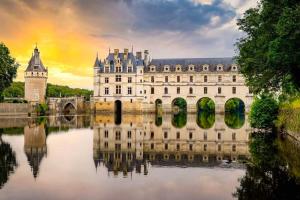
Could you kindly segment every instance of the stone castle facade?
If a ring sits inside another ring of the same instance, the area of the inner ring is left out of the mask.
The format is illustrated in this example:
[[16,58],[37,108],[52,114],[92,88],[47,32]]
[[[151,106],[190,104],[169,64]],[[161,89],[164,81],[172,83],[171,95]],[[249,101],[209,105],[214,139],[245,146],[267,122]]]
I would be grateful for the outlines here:
[[47,86],[48,71],[44,66],[42,62],[40,57],[40,53],[37,47],[36,47],[32,56],[29,62],[24,74],[25,82],[25,100],[32,103],[45,103],[46,90]]
[[108,56],[102,61],[97,57],[94,66],[94,86],[93,109],[97,112],[109,112],[113,111],[117,108],[121,108],[122,112],[155,112],[158,103],[160,103],[161,107],[164,112],[171,112],[174,100],[178,98],[182,98],[187,102],[187,112],[197,112],[197,102],[204,97],[208,97],[214,101],[217,113],[221,113],[225,111],[225,102],[232,98],[238,98],[243,101],[247,112],[249,110],[253,97],[245,83],[244,77],[239,71],[239,67],[234,62],[233,58],[195,58],[173,59],[151,59],[148,51],[144,50],[144,56],[141,51],[135,54],[125,49],[122,53],[116,48],[113,53],[109,52]]

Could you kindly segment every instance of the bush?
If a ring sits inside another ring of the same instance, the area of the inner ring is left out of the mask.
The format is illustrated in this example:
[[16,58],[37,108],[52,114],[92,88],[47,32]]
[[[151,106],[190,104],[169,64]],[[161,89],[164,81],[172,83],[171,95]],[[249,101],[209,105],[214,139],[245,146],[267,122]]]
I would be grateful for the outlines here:
[[275,121],[277,118],[279,107],[277,102],[272,97],[264,95],[260,98],[256,98],[251,107],[250,116],[249,114],[250,125],[255,128],[265,129],[273,127],[275,125]]
[[39,104],[37,108],[37,113],[39,116],[43,116],[46,115],[47,111],[48,111],[48,107],[47,104]]

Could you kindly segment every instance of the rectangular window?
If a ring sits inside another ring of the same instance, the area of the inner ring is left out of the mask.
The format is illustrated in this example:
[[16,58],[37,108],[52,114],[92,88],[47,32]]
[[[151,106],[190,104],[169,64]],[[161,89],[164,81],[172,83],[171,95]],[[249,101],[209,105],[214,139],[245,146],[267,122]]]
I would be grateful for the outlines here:
[[132,71],[132,66],[128,66],[128,71],[130,74],[133,70]]
[[206,81],[208,80],[206,74],[204,77],[204,82],[208,82]]
[[191,131],[189,134],[189,139],[192,139],[193,137],[193,133]]
[[222,76],[220,74],[218,77],[218,82],[221,82],[222,80]]
[[132,83],[132,77],[128,77],[128,83]]
[[165,76],[165,82],[168,82],[168,76]]
[[128,94],[131,95],[132,93],[132,87],[128,87]]
[[108,148],[108,142],[105,142],[104,145],[105,148]]
[[236,87],[232,87],[232,93],[235,94],[236,94]]
[[116,83],[117,82],[121,82],[121,75],[116,75],[115,78]]
[[177,151],[181,150],[180,149],[180,145],[178,143],[176,146]]
[[128,131],[127,135],[129,140],[130,138],[131,140],[131,135],[132,135],[131,131]]
[[177,132],[176,137],[178,139],[180,139],[180,132]]
[[190,76],[190,82],[193,82],[193,76]]
[[129,150],[130,148],[131,150],[131,142],[128,142],[128,146],[127,144]]
[[232,151],[235,152],[236,150],[236,145],[232,145]]
[[193,149],[193,145],[191,143],[189,146],[189,150],[192,151]]
[[154,147],[154,144],[152,142],[151,144],[151,148],[153,151]]
[[120,140],[121,138],[121,132],[120,131],[116,131],[115,140]]
[[204,132],[204,139],[206,142],[207,138],[207,132]]
[[154,87],[151,87],[151,94],[154,94]]
[[105,95],[108,95],[109,93],[109,88],[107,87],[105,87]]
[[154,82],[154,76],[151,76],[151,82]]
[[221,144],[218,144],[218,151],[221,151]]
[[164,94],[168,94],[168,88],[166,86],[164,89]]
[[218,94],[221,94],[222,90],[221,91],[221,87],[218,87]]
[[180,94],[180,87],[177,87],[177,94]]
[[108,138],[108,130],[106,130],[104,131],[105,135],[105,138]]
[[193,94],[193,88],[191,86],[189,89],[189,94]]
[[221,140],[221,133],[218,133],[218,140]]
[[109,66],[105,66],[105,72],[108,73],[109,73]]
[[232,133],[232,140],[236,140],[236,133]]
[[151,132],[150,138],[153,139],[154,139],[154,132]]
[[168,137],[168,132],[164,132],[164,138],[167,139]]
[[107,77],[105,77],[105,83],[109,83],[109,78]]
[[180,76],[177,76],[177,82],[180,82]]
[[116,94],[121,94],[121,85],[116,85]]
[[165,150],[168,150],[168,144],[165,144]]
[[207,151],[207,144],[204,144],[204,151]]
[[121,66],[116,66],[116,70],[117,74],[119,72],[121,72]]
[[233,75],[232,80],[234,82],[236,82],[236,75]]
[[208,90],[207,87],[204,87],[204,94],[207,94]]

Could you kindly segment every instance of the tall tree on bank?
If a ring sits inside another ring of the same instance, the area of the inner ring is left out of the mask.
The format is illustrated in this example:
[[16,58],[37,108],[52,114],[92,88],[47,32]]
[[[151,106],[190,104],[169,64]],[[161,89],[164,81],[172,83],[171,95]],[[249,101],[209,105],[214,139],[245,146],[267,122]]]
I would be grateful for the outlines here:
[[245,77],[248,85],[254,93],[271,92],[277,91],[282,89],[286,92],[292,93],[300,88],[300,0],[261,0],[257,7],[247,10],[242,18],[238,20],[238,25],[240,30],[244,31],[247,34],[237,42],[237,46],[239,54],[237,57],[237,62],[241,67],[241,71]]
[[17,73],[17,69],[19,65],[18,65],[13,57],[11,57],[9,49],[2,43],[0,43],[0,101],[3,99],[2,94],[5,88],[9,87],[13,81],[13,78],[15,78]]

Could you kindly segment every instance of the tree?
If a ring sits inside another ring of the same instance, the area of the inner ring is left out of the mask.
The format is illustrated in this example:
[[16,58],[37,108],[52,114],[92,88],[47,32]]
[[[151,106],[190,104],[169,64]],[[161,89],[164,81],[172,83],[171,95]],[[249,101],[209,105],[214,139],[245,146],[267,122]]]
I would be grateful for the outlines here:
[[239,54],[237,57],[237,63],[241,66],[241,71],[245,77],[248,85],[254,93],[260,93],[268,91],[274,92],[280,89],[290,92],[297,90],[299,91],[300,85],[300,13],[300,1],[296,0],[261,0],[258,7],[247,10],[242,18],[238,20],[238,25],[240,30],[244,31],[247,34],[237,42],[237,46]]
[[5,88],[9,87],[15,77],[16,77],[18,65],[13,57],[11,57],[9,49],[3,44],[5,43],[0,43],[0,101],[3,97],[2,98],[2,94]]

